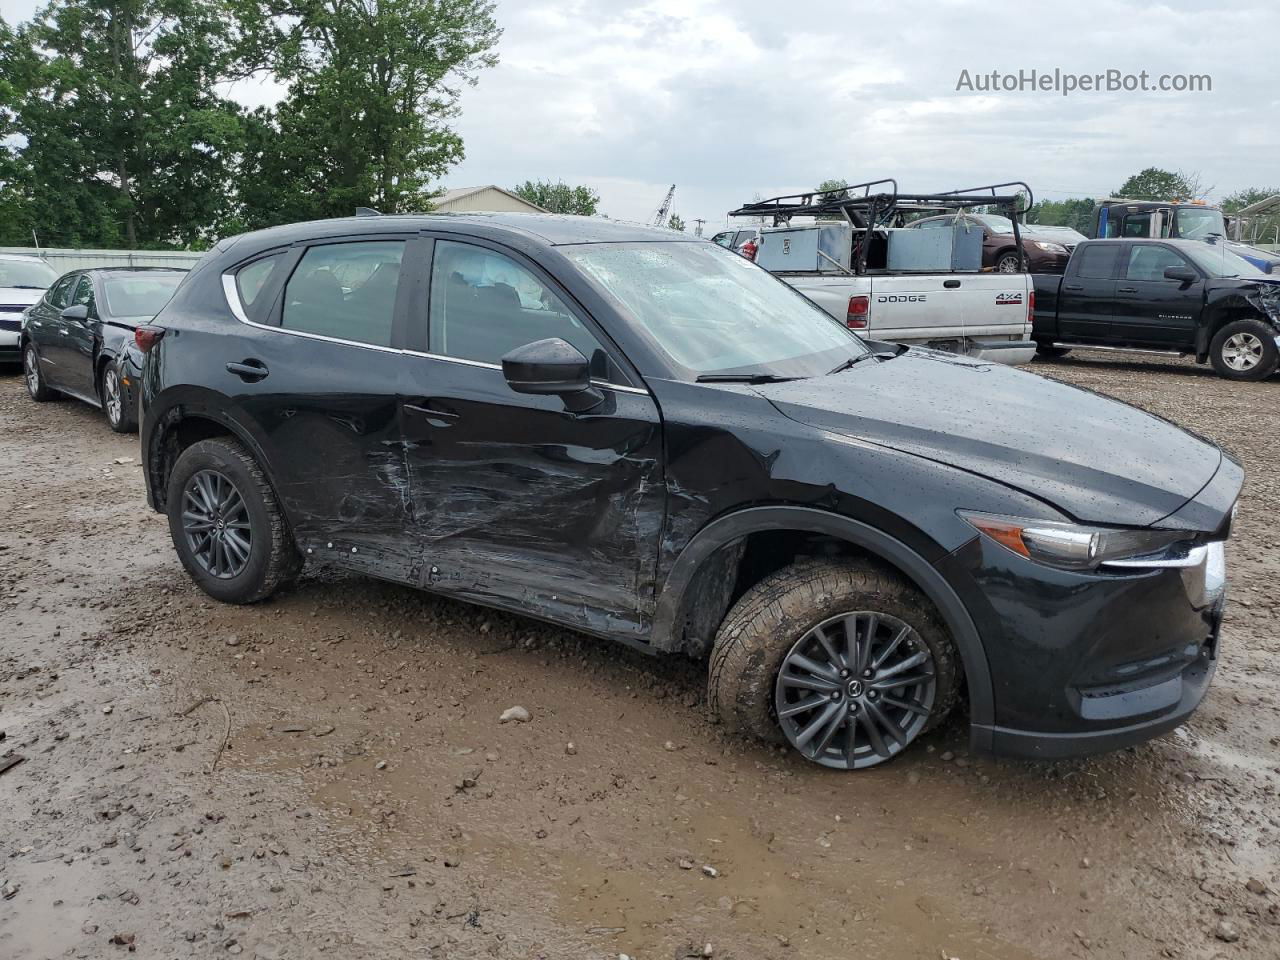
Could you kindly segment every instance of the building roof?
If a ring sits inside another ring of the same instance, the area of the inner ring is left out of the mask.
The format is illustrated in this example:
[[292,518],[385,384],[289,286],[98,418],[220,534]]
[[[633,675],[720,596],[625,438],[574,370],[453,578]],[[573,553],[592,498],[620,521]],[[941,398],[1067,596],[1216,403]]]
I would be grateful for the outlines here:
[[550,212],[510,191],[495,185],[490,184],[477,186],[454,188],[447,190],[441,195],[432,199],[432,203],[438,208],[445,205],[488,190],[494,190],[506,196],[519,203],[526,205],[533,211]]

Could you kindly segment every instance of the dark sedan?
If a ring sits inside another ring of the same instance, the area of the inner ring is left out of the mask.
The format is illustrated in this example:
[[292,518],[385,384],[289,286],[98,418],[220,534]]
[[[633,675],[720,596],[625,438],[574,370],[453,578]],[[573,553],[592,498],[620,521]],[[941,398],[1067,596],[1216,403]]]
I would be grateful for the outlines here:
[[146,347],[141,447],[150,504],[166,514],[178,558],[205,593],[226,603],[259,602],[311,565],[356,572],[547,620],[644,650],[708,659],[708,704],[730,729],[789,743],[810,761],[846,770],[890,760],[964,702],[975,747],[1050,757],[1133,744],[1179,725],[1199,704],[1215,671],[1225,599],[1224,548],[1243,470],[1216,447],[1149,413],[1021,371],[926,349],[867,342],[763,269],[719,246],[675,233],[589,218],[493,214],[371,217],[292,225],[225,240],[209,253],[137,341]]
[[[1015,273],[1020,271],[1012,221],[1007,217],[991,214],[969,214],[961,218],[951,215],[922,218],[906,225],[911,229],[944,229],[956,227],[982,230],[983,238],[982,267],[1004,273]],[[1071,254],[1068,242],[1061,237],[1037,233],[1036,225],[1020,225],[1019,230],[1030,273],[1062,273]]]
[[102,408],[112,429],[118,432],[136,431],[140,356],[133,337],[136,327],[149,321],[166,304],[187,272],[181,269],[139,268],[95,268],[73,271],[58,279],[40,300],[27,309],[20,341],[27,390],[34,401],[44,401],[62,393]]

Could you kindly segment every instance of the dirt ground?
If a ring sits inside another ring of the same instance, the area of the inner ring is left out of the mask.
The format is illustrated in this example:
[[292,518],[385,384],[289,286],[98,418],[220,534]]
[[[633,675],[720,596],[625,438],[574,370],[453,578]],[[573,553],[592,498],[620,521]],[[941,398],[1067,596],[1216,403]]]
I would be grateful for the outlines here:
[[[415,958],[839,958],[1274,958],[1280,956],[1280,688],[1277,678],[1280,552],[1280,383],[1230,384],[1191,364],[1067,358],[1034,369],[1145,407],[1227,446],[1249,472],[1230,555],[1231,595],[1220,670],[1206,702],[1188,725],[1152,744],[1091,760],[1034,764],[969,755],[960,718],[888,766],[856,775],[831,772],[765,746],[729,739],[703,717],[703,665],[656,659],[539,624],[364,579],[305,576],[292,590],[252,609],[218,605],[199,593],[178,566],[164,520],[145,508],[136,438],[112,435],[99,413],[75,402],[31,404],[15,374],[0,378],[0,754],[26,758],[0,775],[0,958],[106,957]],[[516,704],[530,711],[530,722],[498,722]]]

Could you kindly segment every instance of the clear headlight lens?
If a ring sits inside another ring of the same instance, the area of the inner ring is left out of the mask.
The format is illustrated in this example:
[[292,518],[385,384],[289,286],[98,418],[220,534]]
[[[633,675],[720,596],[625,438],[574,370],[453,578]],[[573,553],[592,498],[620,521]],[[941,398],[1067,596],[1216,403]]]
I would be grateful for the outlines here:
[[1062,245],[1057,243],[1048,242],[1034,241],[1035,245],[1045,252],[1065,254],[1069,251]]
[[1055,567],[1078,570],[1093,569],[1105,562],[1150,557],[1156,562],[1176,544],[1185,544],[1193,540],[1194,534],[1182,531],[1163,531],[1143,529],[1118,529],[959,511],[961,517],[986,536],[1023,557]]

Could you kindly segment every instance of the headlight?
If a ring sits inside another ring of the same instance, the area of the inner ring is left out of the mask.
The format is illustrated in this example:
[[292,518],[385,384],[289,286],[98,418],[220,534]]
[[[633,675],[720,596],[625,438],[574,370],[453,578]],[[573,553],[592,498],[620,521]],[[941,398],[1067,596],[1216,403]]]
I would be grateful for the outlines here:
[[1064,254],[1068,253],[1067,249],[1061,244],[1049,242],[1033,241],[1035,245],[1045,252]]
[[1187,532],[1140,529],[1116,529],[959,511],[961,517],[986,536],[1023,557],[1055,567],[1076,570],[1092,569],[1109,562],[1131,560],[1135,558],[1150,558],[1153,566],[1176,565],[1169,562],[1173,553],[1186,554],[1187,550],[1174,550],[1175,545],[1189,546],[1195,535]]

